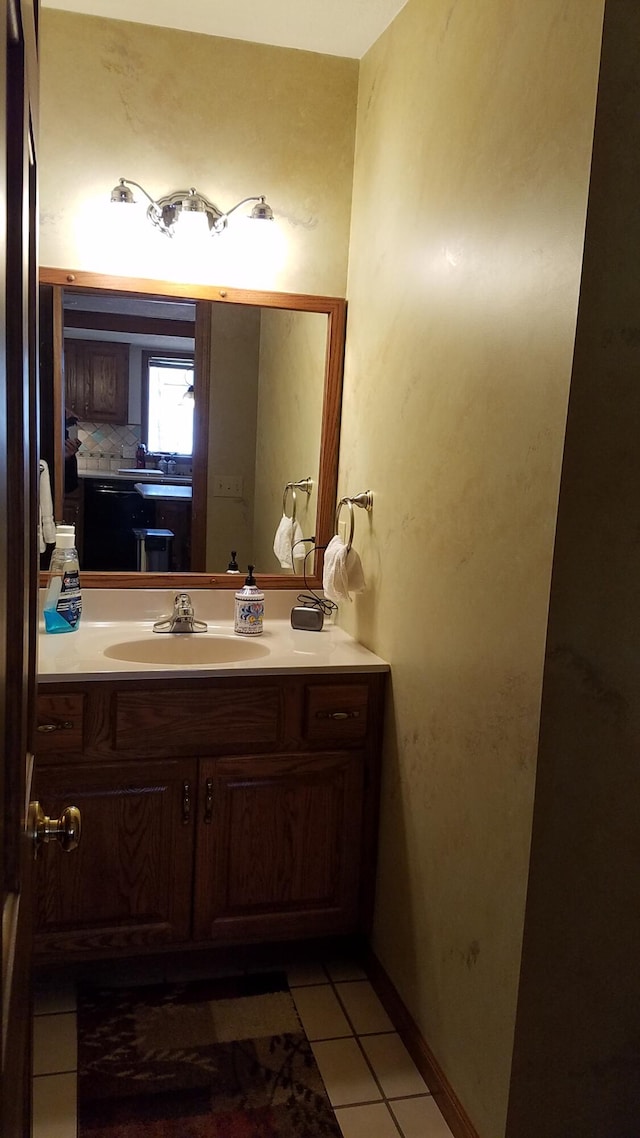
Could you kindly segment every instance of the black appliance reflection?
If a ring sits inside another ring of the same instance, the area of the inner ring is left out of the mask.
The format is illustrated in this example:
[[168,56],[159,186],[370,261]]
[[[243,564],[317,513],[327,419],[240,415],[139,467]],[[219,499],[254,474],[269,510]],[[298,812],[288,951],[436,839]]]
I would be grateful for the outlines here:
[[137,556],[135,529],[154,525],[153,506],[146,502],[134,488],[134,482],[92,479],[86,478],[84,482],[84,535],[82,568],[91,571],[135,571]]

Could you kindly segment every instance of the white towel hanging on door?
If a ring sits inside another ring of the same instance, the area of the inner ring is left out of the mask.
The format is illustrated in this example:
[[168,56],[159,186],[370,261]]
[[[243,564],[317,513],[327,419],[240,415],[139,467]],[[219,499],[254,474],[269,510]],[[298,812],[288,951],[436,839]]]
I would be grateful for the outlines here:
[[39,486],[38,542],[39,552],[44,554],[47,544],[56,543],[56,528],[54,518],[53,503],[48,463],[41,458],[39,466],[40,471]]

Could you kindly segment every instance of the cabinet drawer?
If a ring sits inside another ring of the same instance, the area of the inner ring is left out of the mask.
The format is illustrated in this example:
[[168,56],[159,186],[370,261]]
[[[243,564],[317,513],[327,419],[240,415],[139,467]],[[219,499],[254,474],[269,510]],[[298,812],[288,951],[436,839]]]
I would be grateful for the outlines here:
[[37,696],[37,722],[34,746],[36,755],[63,754],[81,751],[83,743],[84,696],[80,694],[69,695],[55,694]]
[[255,746],[278,743],[281,732],[281,696],[277,686],[255,685],[235,686],[197,691],[168,689],[156,692],[119,692],[116,697],[115,726],[115,745],[118,750],[132,751],[141,754],[189,754],[239,746]]
[[369,690],[366,684],[344,684],[336,685],[307,685],[305,695],[304,734],[307,741],[338,746],[353,742],[361,742],[367,735],[368,703]]

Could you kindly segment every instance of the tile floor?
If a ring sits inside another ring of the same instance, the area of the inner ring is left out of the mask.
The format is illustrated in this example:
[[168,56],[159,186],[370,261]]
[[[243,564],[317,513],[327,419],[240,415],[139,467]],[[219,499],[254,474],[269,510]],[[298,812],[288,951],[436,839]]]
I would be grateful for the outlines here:
[[[427,1088],[361,968],[341,961],[322,964],[298,964],[287,968],[289,982],[298,1013],[311,1044],[344,1138],[453,1138]],[[77,1058],[75,984],[57,977],[55,984],[42,982],[36,986],[34,1027],[33,1138],[76,1138],[76,1076]],[[120,966],[115,972],[95,978],[100,982],[130,984],[163,980],[185,980],[206,974],[202,966],[172,966],[168,960],[164,967]]]

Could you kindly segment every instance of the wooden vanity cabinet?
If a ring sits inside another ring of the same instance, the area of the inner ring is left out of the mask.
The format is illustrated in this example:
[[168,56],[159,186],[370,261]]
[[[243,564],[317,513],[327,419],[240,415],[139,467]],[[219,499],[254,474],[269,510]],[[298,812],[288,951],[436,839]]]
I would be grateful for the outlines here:
[[84,825],[81,846],[69,855],[52,843],[42,850],[37,871],[36,951],[40,959],[71,959],[170,944],[182,947],[346,934],[365,930],[370,918],[373,890],[384,672],[339,676],[286,676],[199,680],[156,680],[44,685],[40,688],[36,792],[47,814],[55,816],[69,803],[79,805]]

